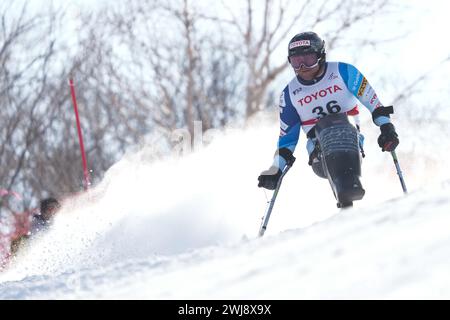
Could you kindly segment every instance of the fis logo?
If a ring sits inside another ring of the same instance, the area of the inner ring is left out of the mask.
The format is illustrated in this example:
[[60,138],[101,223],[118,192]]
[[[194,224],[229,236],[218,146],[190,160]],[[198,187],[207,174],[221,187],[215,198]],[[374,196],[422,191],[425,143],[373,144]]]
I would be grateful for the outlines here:
[[301,92],[302,91],[302,87],[300,87],[298,88],[293,91],[293,95],[295,95]]
[[333,73],[335,72],[332,72],[329,77],[328,80],[333,80],[337,78],[339,77]]

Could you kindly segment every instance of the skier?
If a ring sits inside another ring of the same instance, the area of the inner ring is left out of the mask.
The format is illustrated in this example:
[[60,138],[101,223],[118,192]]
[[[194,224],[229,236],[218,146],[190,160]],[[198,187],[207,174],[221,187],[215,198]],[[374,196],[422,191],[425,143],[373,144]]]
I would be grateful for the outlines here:
[[18,214],[16,217],[16,235],[12,238],[11,249],[12,254],[15,254],[25,241],[31,237],[34,236],[41,231],[44,231],[48,229],[52,223],[55,215],[61,207],[61,205],[57,199],[53,197],[48,197],[40,201],[38,210],[32,210],[27,213],[28,216],[21,215],[25,217],[20,220]]
[[[353,117],[355,122],[357,142],[363,155],[363,136],[359,133],[358,102],[365,106],[371,112],[373,121],[380,128],[381,132],[377,142],[383,151],[394,151],[400,142],[394,126],[390,121],[389,115],[393,113],[393,108],[383,106],[374,90],[359,70],[350,64],[339,62],[326,62],[325,42],[314,32],[304,32],[296,35],[290,41],[288,47],[288,60],[296,75],[283,90],[280,99],[280,135],[277,149],[272,166],[258,177],[258,186],[271,190],[275,190],[284,168],[295,160],[293,153],[298,142],[301,127],[308,137],[306,146],[309,156],[309,164],[318,177],[328,178],[338,201],[338,207],[352,206],[352,200],[361,200],[364,194],[364,190],[359,180],[361,159],[358,150],[356,157],[345,152],[337,152],[331,157],[326,158],[322,155],[318,132],[329,126],[333,126],[331,119],[336,119],[348,134],[353,134],[349,130],[347,116]],[[340,139],[340,135],[336,133],[332,139],[336,140]],[[329,115],[333,115],[326,122],[324,118]],[[341,176],[349,182],[342,182]]]
[[12,256],[16,254],[20,247],[31,237],[35,235],[40,231],[46,230],[51,225],[54,216],[61,207],[61,205],[58,200],[52,197],[46,198],[40,201],[40,207],[36,209],[24,210],[22,204],[23,199],[17,192],[0,189],[0,271],[6,268]]

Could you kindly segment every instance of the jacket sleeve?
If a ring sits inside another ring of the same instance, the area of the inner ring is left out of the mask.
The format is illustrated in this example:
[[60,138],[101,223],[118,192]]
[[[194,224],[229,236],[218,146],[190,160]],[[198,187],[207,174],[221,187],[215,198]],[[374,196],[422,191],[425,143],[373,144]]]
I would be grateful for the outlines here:
[[289,149],[293,153],[295,149],[299,139],[300,130],[301,126],[301,121],[299,116],[290,99],[289,92],[289,87],[287,86],[283,91],[280,97],[280,105],[279,103],[280,111],[280,134],[278,142],[277,151],[275,155],[273,165],[281,169],[283,169],[286,164],[285,159],[279,155],[279,150],[285,148]]
[[348,89],[358,100],[362,104],[371,112],[373,121],[378,126],[391,122],[388,114],[392,113],[392,107],[384,107],[381,103],[376,93],[362,73],[357,68],[350,64],[339,62],[339,72],[345,83]]

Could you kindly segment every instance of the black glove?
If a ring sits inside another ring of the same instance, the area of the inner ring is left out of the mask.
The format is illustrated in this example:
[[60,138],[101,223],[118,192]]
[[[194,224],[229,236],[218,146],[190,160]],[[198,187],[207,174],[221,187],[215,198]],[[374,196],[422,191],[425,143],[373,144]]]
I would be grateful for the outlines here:
[[258,187],[262,187],[271,190],[275,190],[278,182],[281,176],[282,172],[280,169],[275,166],[271,166],[268,170],[262,172],[260,176],[258,178],[259,184],[258,182]]
[[391,151],[395,150],[399,143],[399,141],[397,133],[396,133],[394,125],[390,123],[387,123],[380,126],[381,133],[379,137],[378,138],[378,143],[383,152],[386,151],[390,152]]

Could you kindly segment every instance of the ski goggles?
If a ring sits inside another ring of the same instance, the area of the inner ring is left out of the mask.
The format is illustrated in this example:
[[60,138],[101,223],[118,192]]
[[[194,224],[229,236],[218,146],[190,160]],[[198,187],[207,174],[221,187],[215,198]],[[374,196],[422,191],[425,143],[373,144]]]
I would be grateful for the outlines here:
[[289,59],[290,63],[295,70],[299,70],[302,66],[307,69],[309,69],[313,68],[317,66],[320,60],[315,53],[308,53],[310,54],[297,55],[291,56]]

